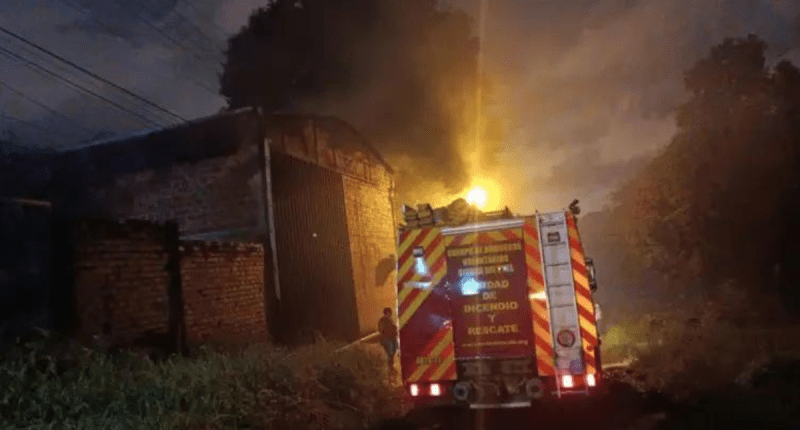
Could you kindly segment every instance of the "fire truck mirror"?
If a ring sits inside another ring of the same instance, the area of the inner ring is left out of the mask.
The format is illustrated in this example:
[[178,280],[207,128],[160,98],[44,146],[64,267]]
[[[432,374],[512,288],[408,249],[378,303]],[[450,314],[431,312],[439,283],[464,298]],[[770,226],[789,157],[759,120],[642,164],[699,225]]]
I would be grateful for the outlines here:
[[585,258],[586,265],[588,278],[590,289],[593,292],[597,291],[596,273],[594,264],[592,258]]

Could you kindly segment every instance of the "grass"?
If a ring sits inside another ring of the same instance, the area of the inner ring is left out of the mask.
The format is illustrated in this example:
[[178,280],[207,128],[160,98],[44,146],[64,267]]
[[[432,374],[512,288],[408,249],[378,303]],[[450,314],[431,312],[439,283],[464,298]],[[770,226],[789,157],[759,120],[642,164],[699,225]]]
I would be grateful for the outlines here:
[[747,313],[754,301],[741,297],[729,302],[703,302],[693,309],[683,308],[666,311],[659,315],[650,315],[610,328],[603,339],[604,361],[609,362],[633,359],[632,365],[625,372],[615,372],[615,377],[644,393],[660,395],[676,404],[686,406],[685,413],[674,415],[673,422],[663,424],[662,429],[763,428],[800,428],[800,416],[800,347],[800,326],[784,321],[761,319]]
[[361,346],[337,354],[335,344],[323,343],[291,350],[265,345],[253,345],[240,351],[225,353],[204,349],[190,358],[173,356],[157,363],[131,352],[110,356],[96,351],[74,347],[54,347],[52,342],[45,340],[15,348],[0,363],[0,429],[322,429],[351,429],[364,428],[398,413],[396,393],[387,383],[386,366],[380,351],[373,346]]

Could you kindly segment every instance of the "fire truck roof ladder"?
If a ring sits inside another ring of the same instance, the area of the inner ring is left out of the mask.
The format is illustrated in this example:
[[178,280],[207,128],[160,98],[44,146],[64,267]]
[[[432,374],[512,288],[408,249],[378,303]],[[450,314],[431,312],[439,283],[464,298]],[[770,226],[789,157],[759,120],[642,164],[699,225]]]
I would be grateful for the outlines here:
[[[566,212],[561,212],[542,214],[537,213],[537,221],[540,233],[541,254],[543,258],[545,288],[551,324],[551,334],[555,353],[556,383],[557,392],[559,399],[564,391],[581,392],[577,390],[564,390],[564,382],[562,378],[573,373],[585,373],[576,371],[573,367],[574,363],[579,363],[584,370],[583,355],[577,304],[573,281],[573,271]],[[569,331],[575,334],[572,345],[563,345],[559,343],[557,334],[563,331]],[[581,384],[584,394],[588,394],[588,389],[585,384]]]

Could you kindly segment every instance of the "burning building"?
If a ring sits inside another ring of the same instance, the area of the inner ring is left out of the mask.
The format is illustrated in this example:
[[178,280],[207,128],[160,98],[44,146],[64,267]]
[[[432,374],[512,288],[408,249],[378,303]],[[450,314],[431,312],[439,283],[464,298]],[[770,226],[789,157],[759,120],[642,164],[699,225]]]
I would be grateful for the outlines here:
[[393,186],[392,169],[365,139],[348,124],[336,118],[310,115],[265,115],[252,108],[225,113],[130,137],[98,142],[60,153],[53,165],[54,204],[69,216],[178,222],[181,240],[262,242],[265,250],[264,279],[269,325],[276,340],[291,342],[309,340],[318,335],[331,339],[351,340],[371,331],[382,308],[394,304],[395,235],[392,202]]

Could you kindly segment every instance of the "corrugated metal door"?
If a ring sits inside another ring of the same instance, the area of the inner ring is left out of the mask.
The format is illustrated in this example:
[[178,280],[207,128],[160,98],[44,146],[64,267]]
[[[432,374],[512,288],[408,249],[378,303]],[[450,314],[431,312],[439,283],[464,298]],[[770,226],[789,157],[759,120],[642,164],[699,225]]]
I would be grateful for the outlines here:
[[358,335],[358,320],[344,198],[344,186],[340,174],[281,153],[272,153],[271,158],[276,243],[280,283],[282,298],[280,305],[281,331],[288,342],[311,341],[316,332],[328,339],[350,340]]

